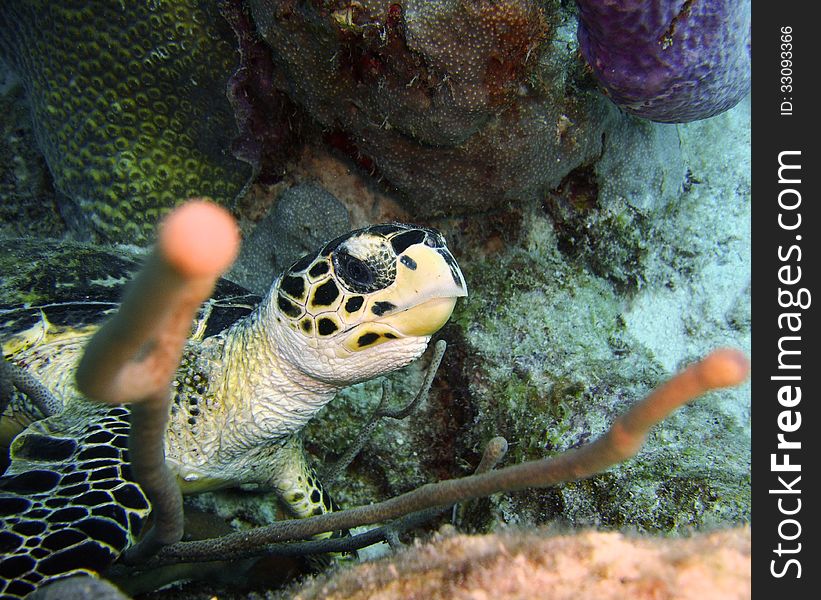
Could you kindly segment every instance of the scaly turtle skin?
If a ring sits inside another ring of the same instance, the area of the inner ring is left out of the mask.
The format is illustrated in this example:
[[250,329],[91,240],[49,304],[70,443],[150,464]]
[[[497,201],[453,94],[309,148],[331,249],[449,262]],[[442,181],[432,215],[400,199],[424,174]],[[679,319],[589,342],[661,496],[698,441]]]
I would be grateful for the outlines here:
[[[186,493],[240,485],[275,491],[292,515],[302,517],[332,511],[333,503],[306,462],[298,432],[341,388],[407,365],[424,351],[430,338],[448,319],[458,297],[467,295],[464,278],[440,234],[430,229],[391,224],[368,227],[342,236],[300,260],[277,279],[267,296],[254,308],[252,296],[225,282],[201,310],[175,378],[171,417],[166,439],[166,458]],[[6,338],[4,357],[41,381],[64,405],[61,413],[45,418],[16,390],[4,417],[7,435],[27,426],[11,443],[9,468],[0,481],[0,552],[0,597],[21,597],[44,583],[67,575],[102,571],[135,541],[150,507],[140,487],[131,480],[127,457],[128,408],[92,404],[76,391],[73,374],[83,346],[96,327],[87,308],[100,317],[116,306],[80,298],[75,301],[0,308]]]

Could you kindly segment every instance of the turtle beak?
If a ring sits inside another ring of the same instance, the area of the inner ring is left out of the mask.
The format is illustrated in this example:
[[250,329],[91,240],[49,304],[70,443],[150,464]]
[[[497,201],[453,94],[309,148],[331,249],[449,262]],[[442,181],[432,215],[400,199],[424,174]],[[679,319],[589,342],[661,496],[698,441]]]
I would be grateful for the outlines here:
[[467,296],[467,289],[463,274],[449,250],[443,247],[430,247],[422,242],[409,247],[398,257],[396,279],[388,294],[384,294],[368,308],[375,314],[384,316],[375,321],[394,330],[403,336],[430,336],[443,326],[452,314],[457,298]]

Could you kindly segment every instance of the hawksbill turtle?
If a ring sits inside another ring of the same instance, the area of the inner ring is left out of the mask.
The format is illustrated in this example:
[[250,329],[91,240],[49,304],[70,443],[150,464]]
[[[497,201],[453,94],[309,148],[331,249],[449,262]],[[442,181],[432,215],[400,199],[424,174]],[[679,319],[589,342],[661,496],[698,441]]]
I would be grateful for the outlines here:
[[[467,296],[465,280],[442,235],[432,229],[400,224],[383,224],[360,229],[338,237],[296,262],[278,278],[262,300],[224,279],[200,309],[174,379],[170,421],[165,439],[166,459],[185,494],[232,486],[248,486],[275,492],[292,516],[303,517],[334,510],[334,504],[305,459],[299,432],[341,388],[398,369],[421,355],[432,336],[448,319],[459,297]],[[0,597],[18,598],[51,581],[77,573],[100,573],[137,540],[150,508],[146,495],[131,475],[128,463],[129,408],[122,406],[106,406],[86,400],[77,390],[73,374],[85,343],[105,316],[117,309],[118,287],[137,264],[113,256],[104,262],[104,274],[94,278],[90,260],[79,261],[92,273],[48,277],[47,300],[0,306],[0,334],[3,340],[4,365],[40,382],[60,404],[50,417],[20,386],[0,386],[7,402],[0,431],[10,445],[9,465],[0,483]],[[59,265],[42,264],[36,270],[40,274]]]

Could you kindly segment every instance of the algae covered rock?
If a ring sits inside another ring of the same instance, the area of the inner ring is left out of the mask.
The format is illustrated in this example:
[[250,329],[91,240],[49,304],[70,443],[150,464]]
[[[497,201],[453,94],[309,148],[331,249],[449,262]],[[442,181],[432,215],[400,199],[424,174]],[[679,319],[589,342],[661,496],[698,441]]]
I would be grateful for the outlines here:
[[[675,151],[689,175],[670,201],[639,212],[634,225],[618,216],[604,193],[595,198],[605,206],[589,213],[591,226],[575,242],[585,244],[584,235],[610,241],[613,247],[637,245],[636,284],[626,286],[613,274],[623,265],[617,255],[604,253],[596,263],[559,241],[557,223],[543,222],[539,213],[526,214],[525,237],[519,247],[465,267],[473,295],[456,316],[473,357],[463,369],[469,385],[466,397],[475,408],[482,441],[500,433],[510,441],[512,457],[527,458],[571,448],[598,436],[621,408],[639,399],[660,380],[713,347],[728,345],[750,348],[750,323],[741,307],[749,305],[750,262],[749,103],[713,119],[678,127]],[[679,411],[652,432],[647,447],[636,458],[597,477],[544,492],[535,491],[505,499],[497,506],[507,521],[558,520],[659,532],[750,520],[749,387],[711,395]],[[643,165],[642,153],[634,153],[632,165]],[[625,195],[636,186],[623,185]]]
[[564,253],[587,264],[593,271],[626,289],[639,287],[646,278],[647,256],[653,252],[649,241],[653,231],[652,223],[660,218],[665,210],[679,202],[682,190],[687,181],[687,169],[682,157],[680,132],[674,125],[661,125],[626,115],[620,115],[613,119],[603,139],[601,156],[592,164],[584,165],[570,172],[558,186],[545,195],[543,204],[554,223],[560,247]]
[[[505,464],[554,455],[592,441],[608,428],[615,417],[678,369],[717,346],[737,346],[749,351],[750,211],[749,180],[749,102],[712,119],[681,126],[644,124],[627,117],[621,141],[631,141],[635,150],[600,167],[615,180],[590,194],[594,204],[579,218],[572,242],[566,227],[545,210],[546,203],[532,202],[503,216],[439,221],[464,271],[471,292],[442,333],[450,345],[428,401],[404,421],[384,423],[335,491],[346,505],[405,492],[425,482],[468,474],[477,466],[484,443],[502,434],[511,446]],[[659,533],[744,523],[750,521],[749,386],[712,394],[684,408],[652,431],[646,447],[637,457],[596,477],[552,488],[499,496],[458,508],[455,523],[464,529],[483,531],[507,523],[528,524],[552,522]],[[309,448],[324,462],[340,454],[377,402],[379,386],[359,386],[333,403],[308,430]],[[397,403],[410,395],[419,377],[418,367],[394,378]],[[665,148],[666,165],[650,163],[646,180],[637,181],[635,173],[649,153]],[[635,263],[606,248],[632,251]],[[598,164],[588,174],[596,182]],[[620,164],[625,177],[614,177]]]

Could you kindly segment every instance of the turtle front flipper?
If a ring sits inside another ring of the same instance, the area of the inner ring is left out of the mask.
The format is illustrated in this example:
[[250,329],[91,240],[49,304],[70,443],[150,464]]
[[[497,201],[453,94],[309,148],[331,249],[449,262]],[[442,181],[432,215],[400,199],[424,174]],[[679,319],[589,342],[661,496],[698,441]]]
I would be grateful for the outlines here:
[[[301,440],[298,436],[292,436],[286,440],[277,459],[282,469],[277,469],[276,478],[272,483],[288,512],[295,517],[302,518],[319,515],[333,511],[333,504],[329,495],[323,488],[315,472],[307,463],[304,453]],[[320,537],[329,537],[322,533]]]
[[[277,462],[281,461],[273,485],[287,512],[298,519],[316,516],[339,510],[339,507],[323,487],[314,469],[308,465],[304,452],[301,439],[297,434],[286,440],[281,451],[277,456]],[[328,566],[330,557],[339,557],[339,554],[308,556],[309,563],[314,570]],[[313,536],[314,540],[340,537],[350,534],[348,530],[342,531],[326,532]]]
[[64,413],[32,424],[14,440],[11,446],[11,465],[0,481],[0,597],[22,597],[50,580],[77,574],[96,574],[108,567],[136,538],[149,511],[149,505],[141,489],[132,481],[128,461],[129,409],[122,407],[106,408],[80,401],[71,404]]

